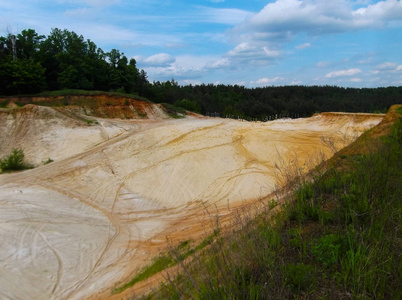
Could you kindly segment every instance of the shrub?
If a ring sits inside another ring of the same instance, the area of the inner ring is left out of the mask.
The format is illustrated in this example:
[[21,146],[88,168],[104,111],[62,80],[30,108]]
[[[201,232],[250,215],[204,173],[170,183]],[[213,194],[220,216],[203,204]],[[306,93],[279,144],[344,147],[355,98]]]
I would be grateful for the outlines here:
[[314,255],[318,261],[324,265],[324,268],[334,264],[338,261],[339,253],[342,241],[341,237],[335,234],[330,234],[322,237],[311,247],[311,251]]
[[0,160],[0,167],[3,172],[6,171],[12,171],[23,170],[29,168],[29,167],[24,161],[24,154],[22,149],[14,149],[11,154],[7,156]]

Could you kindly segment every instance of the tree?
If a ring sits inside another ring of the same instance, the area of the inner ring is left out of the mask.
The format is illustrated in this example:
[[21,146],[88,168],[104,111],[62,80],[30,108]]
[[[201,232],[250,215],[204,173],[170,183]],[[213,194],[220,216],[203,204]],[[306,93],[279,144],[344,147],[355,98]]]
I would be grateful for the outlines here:
[[0,61],[0,94],[8,95],[19,94],[28,94],[40,92],[42,90],[46,87],[45,75],[45,69],[40,64],[32,59],[22,59],[12,60],[11,56],[7,56],[9,57]]
[[22,59],[35,59],[37,55],[40,45],[42,41],[45,37],[44,35],[38,35],[35,30],[31,29],[27,29],[29,30],[24,30],[19,34],[17,36],[17,58]]

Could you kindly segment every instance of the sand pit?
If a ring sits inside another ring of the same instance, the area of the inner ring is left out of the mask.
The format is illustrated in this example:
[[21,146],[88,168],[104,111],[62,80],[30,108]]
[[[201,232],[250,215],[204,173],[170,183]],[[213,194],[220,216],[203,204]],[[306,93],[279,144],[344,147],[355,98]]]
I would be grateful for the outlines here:
[[[351,142],[363,132],[379,123],[384,115],[342,114],[320,114],[307,119],[281,120],[264,123],[252,123],[226,119],[189,117],[181,120],[152,120],[132,121],[97,119],[98,124],[87,126],[48,110],[54,126],[33,118],[29,121],[23,115],[19,118],[0,120],[15,132],[13,139],[5,130],[0,132],[3,145],[0,156],[5,155],[13,146],[23,147],[29,161],[39,167],[21,172],[0,175],[0,287],[0,299],[67,299],[104,298],[111,294],[113,287],[129,280],[133,273],[148,262],[157,251],[164,248],[166,236],[200,235],[199,219],[207,207],[223,208],[257,200],[271,194],[277,182],[278,168],[286,164],[296,164],[305,173],[323,156],[330,157],[335,149],[339,149]],[[46,165],[39,165],[48,157],[55,161]],[[21,128],[24,121],[30,129]],[[25,139],[16,138],[20,133]]]

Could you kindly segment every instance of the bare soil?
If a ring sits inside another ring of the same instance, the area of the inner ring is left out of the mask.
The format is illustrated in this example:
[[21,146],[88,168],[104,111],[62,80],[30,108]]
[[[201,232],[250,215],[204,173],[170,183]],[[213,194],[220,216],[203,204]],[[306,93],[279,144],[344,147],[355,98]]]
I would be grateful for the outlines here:
[[[305,173],[338,150],[349,144],[364,132],[380,123],[385,115],[328,113],[315,115],[309,119],[280,120],[264,123],[202,117],[194,115],[178,120],[168,119],[162,110],[149,104],[147,118],[127,119],[107,119],[84,112],[81,108],[58,109],[33,105],[17,108],[0,110],[0,157],[10,153],[13,148],[23,148],[28,163],[37,166],[31,170],[0,175],[0,299],[102,299],[111,296],[113,288],[129,281],[134,274],[167,246],[167,238],[174,242],[202,236],[215,214],[228,215],[232,208],[257,201],[271,194],[279,182],[284,168],[295,169]],[[158,283],[155,278],[117,297],[124,298]],[[44,165],[49,158],[55,162]]]

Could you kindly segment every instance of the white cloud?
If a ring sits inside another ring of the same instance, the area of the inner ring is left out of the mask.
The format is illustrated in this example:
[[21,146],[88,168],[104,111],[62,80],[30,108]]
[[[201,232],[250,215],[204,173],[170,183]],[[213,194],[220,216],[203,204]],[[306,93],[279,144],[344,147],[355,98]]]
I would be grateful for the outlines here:
[[[175,61],[167,65],[153,66],[149,66],[145,68],[149,78],[152,80],[153,77],[157,80],[169,80],[172,78],[186,84],[199,82],[197,80],[206,74],[210,73],[210,66],[213,62],[218,62],[220,60],[218,58],[205,55],[206,56],[181,55],[181,56],[174,57]],[[138,61],[144,61],[145,58],[141,57],[134,57]],[[214,67],[218,68],[219,63],[217,63],[216,63]],[[220,64],[224,64],[224,61],[221,61]],[[140,68],[142,66],[139,64]]]
[[353,78],[349,81],[354,82],[360,82],[363,80],[360,78]]
[[351,13],[356,17],[360,17],[368,19],[372,21],[389,21],[399,19],[400,21],[402,14],[402,2],[398,0],[384,0],[386,1],[381,1],[375,4],[360,8]]
[[303,49],[311,47],[311,44],[309,43],[302,43],[304,44],[300,44],[294,47],[297,49]]
[[294,80],[290,82],[290,85],[299,85],[303,84],[303,81],[299,80]]
[[226,54],[233,60],[233,63],[237,63],[242,64],[244,63],[254,65],[265,65],[271,62],[277,58],[281,55],[280,51],[273,49],[269,49],[268,47],[264,46],[257,45],[245,42],[238,45],[233,49]]
[[379,70],[395,70],[397,66],[397,64],[393,62],[387,62],[383,63],[379,65],[377,65],[376,69]]
[[353,69],[344,70],[334,71],[329,73],[324,77],[329,78],[339,77],[352,76],[362,72],[360,69],[355,68]]
[[394,73],[402,70],[402,65],[398,65],[397,63],[393,62],[387,62],[377,65],[375,69],[370,72],[373,74],[378,74],[383,73],[381,74],[388,73]]
[[172,56],[168,54],[164,53],[160,53],[144,58],[139,56],[135,57],[137,61],[141,66],[148,67],[165,67],[170,65],[176,61],[176,59]]
[[[259,12],[249,17],[229,31],[232,41],[237,45],[226,54],[231,60],[232,64],[242,65],[263,66],[269,65],[281,58],[283,45],[299,35],[306,34],[313,36],[317,36],[349,32],[365,29],[378,28],[385,25],[390,21],[397,19],[402,20],[402,2],[394,0],[386,0],[370,5],[371,1],[359,1],[339,0],[335,1],[317,0],[276,0],[269,3]],[[294,47],[299,50],[313,46],[307,42]],[[327,75],[331,77],[342,76],[335,73]],[[317,67],[328,67],[321,63]],[[394,10],[398,13],[390,13]]]
[[205,71],[203,69],[194,67],[189,67],[181,65],[175,63],[165,68],[152,68],[151,67],[150,72],[155,75],[159,78],[162,78],[166,80],[173,78],[179,80],[191,80],[199,78],[203,75],[204,75]]
[[230,66],[230,60],[227,58],[221,58],[217,60],[212,62],[208,62],[205,67],[211,69],[220,69],[225,68]]
[[283,81],[285,79],[282,77],[276,76],[278,77],[270,78],[263,78],[259,79],[255,82],[252,81],[251,84],[263,85],[267,85],[271,84],[276,83],[279,81]]
[[388,22],[394,20],[402,20],[402,2],[394,0],[381,1],[372,5],[363,4],[366,6],[353,11],[353,2],[344,0],[333,1],[315,0],[278,0],[268,4],[258,13],[249,18],[234,30],[235,35],[244,39],[272,41],[273,39],[277,41],[286,41],[299,33],[307,33],[311,35],[317,35],[346,32],[362,29],[377,28],[384,25]]

